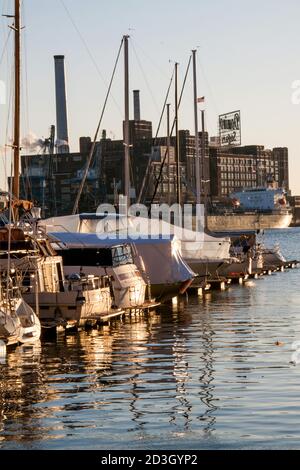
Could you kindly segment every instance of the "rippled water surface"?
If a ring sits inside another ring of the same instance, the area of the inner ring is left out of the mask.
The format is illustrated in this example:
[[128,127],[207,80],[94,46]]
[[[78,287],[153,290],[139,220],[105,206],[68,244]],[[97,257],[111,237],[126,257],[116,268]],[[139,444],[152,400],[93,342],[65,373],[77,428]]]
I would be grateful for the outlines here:
[[[300,448],[300,366],[290,364],[293,342],[300,339],[300,269],[296,269],[249,282],[245,287],[234,286],[225,292],[213,292],[202,299],[196,296],[181,300],[177,307],[166,307],[154,313],[118,320],[98,331],[58,336],[57,341],[44,342],[33,347],[21,347],[9,352],[4,363],[0,364],[0,449],[180,449],[265,448]],[[291,229],[267,233],[264,240],[270,244],[279,242],[285,255],[291,259],[300,258],[300,229]]]

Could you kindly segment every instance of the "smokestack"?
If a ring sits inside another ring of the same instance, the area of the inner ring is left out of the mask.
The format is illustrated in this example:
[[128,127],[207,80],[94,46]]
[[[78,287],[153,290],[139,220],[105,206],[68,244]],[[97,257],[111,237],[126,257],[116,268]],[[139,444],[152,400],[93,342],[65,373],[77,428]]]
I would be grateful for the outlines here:
[[140,92],[139,90],[135,90],[133,91],[134,97],[134,120],[136,121],[140,121],[141,119],[140,102]]
[[80,153],[84,155],[88,155],[90,151],[92,146],[92,142],[90,137],[80,137],[79,141],[80,147]]
[[69,153],[69,144],[68,127],[67,110],[66,87],[64,57],[63,55],[58,55],[54,56],[55,66],[55,73],[56,95],[56,106],[57,128],[57,148],[58,153]]

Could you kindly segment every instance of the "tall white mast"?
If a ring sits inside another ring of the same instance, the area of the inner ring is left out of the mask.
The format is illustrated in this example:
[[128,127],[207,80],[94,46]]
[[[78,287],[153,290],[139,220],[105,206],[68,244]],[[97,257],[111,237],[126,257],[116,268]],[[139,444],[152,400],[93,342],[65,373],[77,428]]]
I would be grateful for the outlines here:
[[179,64],[175,62],[175,114],[176,144],[176,163],[177,197],[177,203],[180,207],[182,202],[181,193],[181,184],[180,163],[180,150],[179,133],[178,110],[179,105],[178,100],[178,68]]
[[14,168],[13,189],[13,193],[15,198],[19,199],[20,195],[20,126],[20,86],[21,76],[20,78],[21,70],[20,62],[21,60],[21,28],[20,5],[20,0],[15,0],[15,19],[13,28],[15,33],[15,84],[14,111],[14,140],[13,144],[14,154]]
[[171,177],[170,160],[171,162],[170,153],[171,142],[170,133],[170,104],[167,104],[167,146],[168,158],[167,162],[168,170],[168,203],[170,206],[171,202],[171,188],[170,183]]
[[130,205],[130,147],[129,124],[129,59],[128,42],[129,36],[125,34],[124,39],[124,67],[125,81],[124,79],[125,87],[124,91],[125,97],[125,111],[124,134],[124,145],[125,149],[124,170],[124,194],[127,199],[128,208]]
[[196,56],[197,50],[192,50],[193,58],[193,71],[194,93],[194,108],[195,130],[195,167],[196,189],[196,200],[197,204],[201,204],[201,180],[202,176],[201,174],[200,155],[199,142],[198,119],[198,105],[197,82],[197,71]]

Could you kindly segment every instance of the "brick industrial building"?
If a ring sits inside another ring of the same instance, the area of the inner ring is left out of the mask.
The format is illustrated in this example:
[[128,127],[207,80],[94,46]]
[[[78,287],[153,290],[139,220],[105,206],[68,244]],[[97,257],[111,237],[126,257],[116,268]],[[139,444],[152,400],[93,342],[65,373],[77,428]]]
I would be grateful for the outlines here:
[[[205,132],[203,140],[201,131],[199,137],[201,160],[201,184],[203,199],[210,198],[214,201],[221,200],[239,189],[264,186],[267,182],[289,190],[288,161],[288,148],[266,149],[262,146],[251,146],[219,147],[217,138],[212,138],[209,144],[209,134]],[[80,152],[70,154],[64,139],[61,147],[57,147],[55,152],[53,130],[52,132],[52,145],[39,155],[23,155],[21,161],[22,172],[21,181],[22,197],[36,201],[42,208],[43,216],[70,214],[83,177],[92,143],[89,137],[80,137]],[[169,158],[165,158],[167,150],[168,137],[153,138],[152,123],[141,119],[139,92],[134,91],[134,119],[129,122],[130,144],[130,173],[132,202],[176,203],[177,173],[175,153],[176,141],[175,137],[170,137]],[[116,204],[119,194],[124,194],[124,156],[125,150],[123,140],[110,140],[104,130],[101,138],[97,144],[79,205],[80,212],[95,211],[100,203],[105,202]],[[187,130],[180,130],[179,138],[180,173],[183,203],[195,202],[196,185],[195,168],[195,137]],[[59,135],[67,137],[67,123],[62,119],[63,125]],[[62,105],[58,106],[66,116],[66,104],[64,99]],[[162,163],[165,159],[165,164],[162,169]],[[155,187],[157,192],[153,198]]]
[[[22,174],[20,183],[23,198],[34,200],[40,205],[44,216],[67,214],[71,212],[82,181],[92,144],[89,137],[80,137],[80,150],[76,153],[69,153],[69,143],[64,56],[54,56],[55,68],[57,127],[57,142],[55,146],[55,129],[52,125],[50,138],[41,155],[22,155],[21,162]],[[207,132],[203,135],[199,132],[199,143],[201,156],[200,175],[203,199],[209,197],[216,201],[228,196],[234,191],[244,188],[263,186],[268,182],[289,190],[288,162],[288,148],[266,149],[262,146],[244,146],[220,147],[218,138],[212,138],[210,144]],[[177,183],[176,138],[171,136],[169,143],[167,137],[153,138],[152,122],[141,119],[140,93],[136,89],[133,93],[134,99],[134,118],[129,122],[130,145],[130,165],[131,195],[132,201],[151,202],[176,202]],[[124,193],[124,159],[125,149],[123,140],[110,140],[104,130],[101,139],[97,143],[80,202],[79,211],[95,211],[101,202],[117,203],[118,195]],[[179,170],[182,195],[182,203],[195,202],[196,185],[195,166],[195,137],[187,130],[180,130],[179,135]],[[224,116],[224,129],[231,128],[234,124],[239,129],[240,120],[232,120],[232,113]],[[168,146],[169,157],[165,158]],[[234,112],[234,119],[240,115]],[[162,161],[167,162],[162,169]]]
[[[224,149],[208,145],[208,135],[205,134],[205,157],[201,172],[203,180],[202,185],[203,192],[214,200],[221,199],[242,188],[259,187],[270,181],[274,185],[289,190],[288,163],[288,148],[266,149],[262,146],[249,146],[228,148]],[[73,205],[83,174],[91,144],[90,138],[80,138],[80,153],[45,154],[22,156],[22,167],[21,188],[23,197],[36,200],[43,209],[44,215],[68,214],[72,211]],[[107,139],[105,132],[97,145],[80,204],[80,211],[94,211],[101,202],[117,203],[117,195],[123,193],[124,151],[123,140]],[[136,200],[142,189],[142,201],[150,203],[161,169],[161,164],[166,153],[167,138],[158,138],[155,142],[152,136],[152,124],[147,121],[134,121],[130,122],[131,148],[131,163],[132,201]],[[195,202],[195,152],[194,137],[185,129],[179,132],[180,144],[180,168],[183,202]],[[154,202],[176,202],[176,185],[175,138],[171,138],[169,167],[166,160]],[[200,143],[202,137],[200,132]]]
[[[75,198],[79,189],[91,146],[91,138],[80,138],[80,152],[74,153],[23,155],[21,159],[22,174],[21,179],[21,189],[23,198],[34,200],[40,205],[45,216],[67,214],[72,211]],[[130,124],[130,139],[131,147],[130,151],[131,197],[134,202],[141,193],[141,202],[150,202],[158,180],[155,202],[176,202],[176,194],[177,180],[175,154],[175,138],[171,138],[170,156],[163,168],[161,178],[159,179],[162,163],[167,152],[167,138],[152,139],[152,122],[132,120]],[[101,202],[117,203],[117,195],[123,193],[124,169],[124,147],[123,140],[114,140],[108,139],[104,131],[101,140],[97,143],[92,163],[80,203],[80,211],[94,211]],[[180,131],[180,171],[183,202],[193,202],[195,198],[195,150],[194,137],[190,135],[189,131]],[[203,178],[209,181],[209,158],[208,137],[206,133],[205,138],[205,158],[202,171]]]
[[[68,214],[72,211],[74,200],[79,189],[91,142],[89,138],[80,138],[80,152],[76,153],[61,153],[51,154],[45,153],[37,155],[25,155],[21,157],[21,164],[22,174],[20,183],[21,193],[23,198],[35,201],[42,209],[43,215],[48,216],[53,215]],[[103,196],[103,185],[99,176],[100,174],[98,153],[96,152],[91,168],[88,175],[82,198],[82,206],[85,210],[86,208],[96,206]]]
[[239,189],[263,186],[267,183],[271,183],[278,187],[283,187],[289,192],[289,179],[288,152],[288,148],[275,148],[269,151],[262,146],[251,146],[237,147],[233,147],[229,149],[223,149],[214,146],[210,148],[210,176],[211,182],[210,186],[211,196],[219,198],[228,196],[233,192]]

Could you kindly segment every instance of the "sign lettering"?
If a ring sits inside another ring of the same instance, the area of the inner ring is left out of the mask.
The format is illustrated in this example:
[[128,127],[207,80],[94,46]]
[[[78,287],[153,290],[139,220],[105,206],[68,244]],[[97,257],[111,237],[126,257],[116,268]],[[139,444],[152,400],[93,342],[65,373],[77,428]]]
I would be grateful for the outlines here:
[[221,147],[228,146],[232,146],[241,145],[241,122],[240,111],[236,111],[225,114],[219,116],[219,127],[220,143]]

